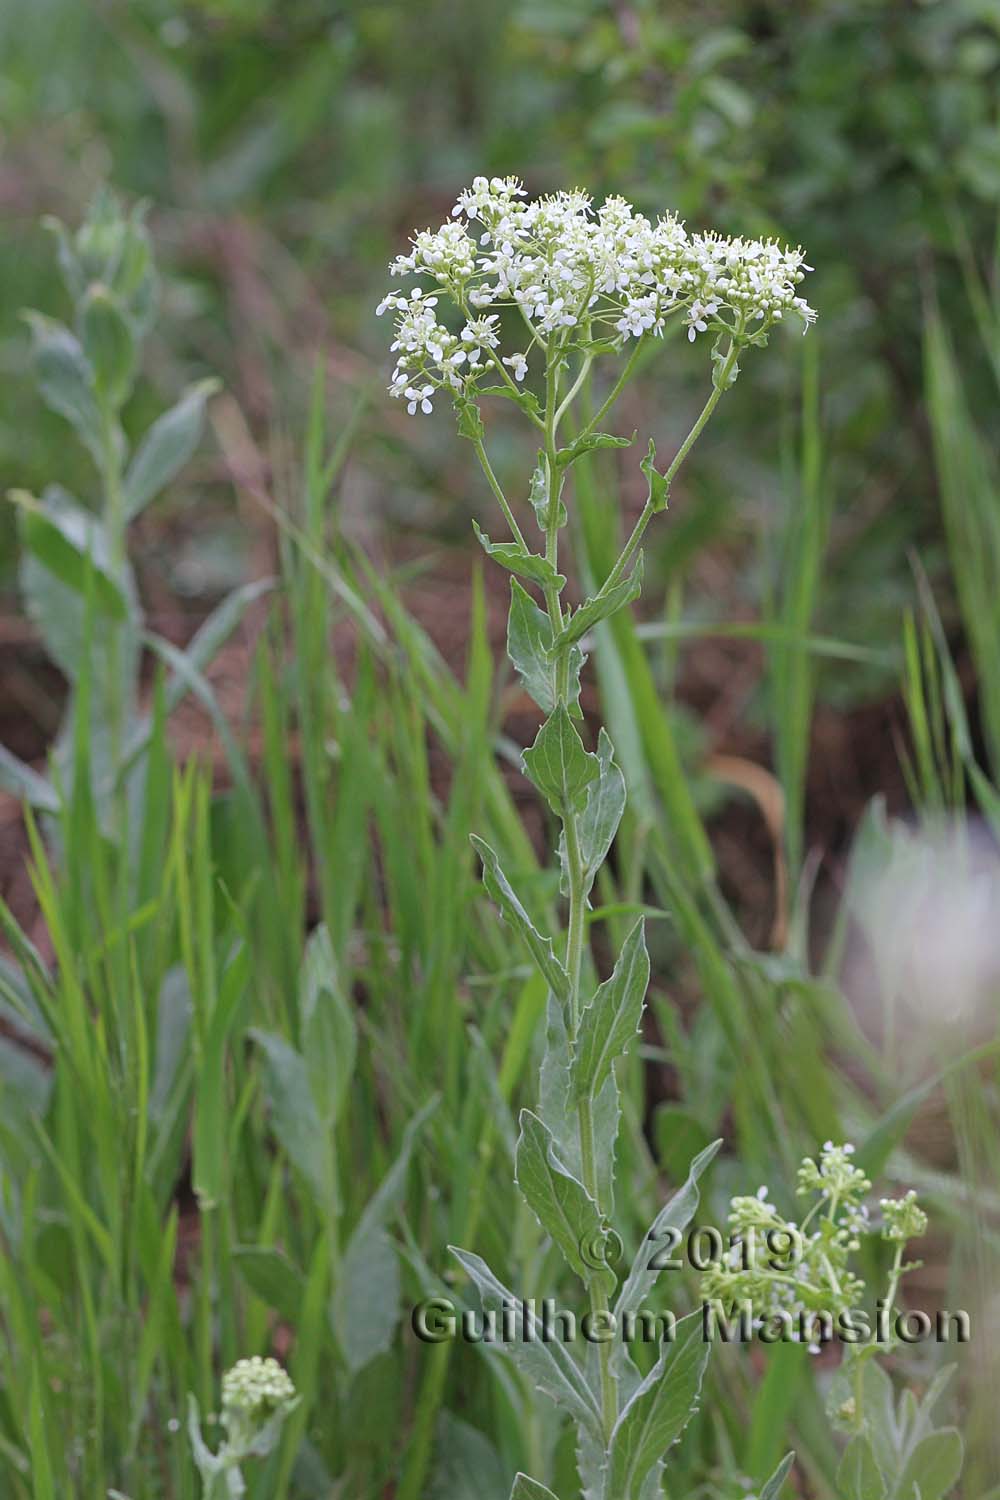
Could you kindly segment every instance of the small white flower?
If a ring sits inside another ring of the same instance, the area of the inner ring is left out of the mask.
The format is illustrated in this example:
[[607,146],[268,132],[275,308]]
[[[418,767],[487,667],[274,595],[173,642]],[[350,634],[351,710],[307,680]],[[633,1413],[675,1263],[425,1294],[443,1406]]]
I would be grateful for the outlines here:
[[418,408],[425,414],[430,414],[433,410],[431,398],[434,388],[429,384],[418,388],[408,387],[405,392],[408,404],[406,409],[410,415],[415,415]]
[[526,354],[517,353],[503,358],[503,363],[511,367],[514,380],[520,383],[525,379],[528,367]]

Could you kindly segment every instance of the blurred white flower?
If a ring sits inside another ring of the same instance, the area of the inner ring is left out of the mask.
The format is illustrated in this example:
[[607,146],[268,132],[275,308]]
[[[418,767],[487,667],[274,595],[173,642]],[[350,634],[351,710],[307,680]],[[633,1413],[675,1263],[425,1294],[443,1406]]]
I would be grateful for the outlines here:
[[992,1014],[1000,988],[1000,852],[986,829],[974,823],[948,824],[936,830],[915,830],[903,824],[869,821],[853,861],[848,904],[867,941],[867,954],[855,953],[848,967],[848,986],[864,1010],[897,1006],[923,1029],[939,1034],[959,1023]]

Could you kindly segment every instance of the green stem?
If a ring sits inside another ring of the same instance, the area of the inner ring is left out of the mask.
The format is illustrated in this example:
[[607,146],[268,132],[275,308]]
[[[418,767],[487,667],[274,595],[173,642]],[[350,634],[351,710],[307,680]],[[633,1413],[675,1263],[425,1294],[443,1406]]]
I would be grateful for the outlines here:
[[[673,480],[710,418],[724,390],[736,361],[739,346],[732,340],[717,381],[696,420],[663,476],[668,491]],[[623,550],[598,593],[599,598],[606,596],[620,581],[638,546],[654,512],[651,497],[646,503]],[[596,418],[588,424],[581,436],[587,435],[608,406],[607,401]]]
[[736,363],[738,347],[735,339],[731,339],[726,358],[713,384],[713,388],[702,410],[665,473],[664,478],[668,487],[710,418],[722,394],[728,387],[729,378]]
[[646,338],[642,337],[637,340],[632,352],[607,396],[595,414],[588,422],[578,437],[578,441],[588,437],[596,428],[598,424],[613,406],[627,383],[631,378],[646,344]]
[[515,541],[523,553],[527,554],[529,549],[510,506],[490,464],[482,439],[478,438],[474,443],[476,454],[492,491],[501,507]]
[[[586,892],[576,812],[570,805],[562,810],[569,892],[566,967],[569,982],[568,1025],[571,1041],[575,1039],[581,1012],[581,980],[585,941]],[[555,568],[558,561],[558,514],[562,477],[556,461],[556,435],[558,422],[566,403],[558,407],[557,353],[550,358],[546,382],[546,463],[548,486],[548,520],[545,554]],[[588,1096],[577,1107],[583,1186],[601,1211],[592,1104]],[[602,1341],[599,1346],[602,1427],[608,1444],[618,1415],[617,1389],[611,1367],[611,1345]],[[598,1274],[588,1285],[592,1317],[599,1327],[605,1322],[609,1309],[607,1290]],[[569,650],[563,647],[555,662],[555,696],[565,706],[569,698]],[[546,590],[546,602],[555,632],[562,626],[562,613],[555,587]]]

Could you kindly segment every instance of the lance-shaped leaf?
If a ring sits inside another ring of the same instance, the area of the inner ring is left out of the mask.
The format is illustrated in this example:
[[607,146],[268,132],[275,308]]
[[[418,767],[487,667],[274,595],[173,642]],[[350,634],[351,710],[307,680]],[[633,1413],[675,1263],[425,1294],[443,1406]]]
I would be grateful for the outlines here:
[[553,647],[554,652],[561,650],[568,644],[581,638],[597,624],[637,598],[641,592],[643,569],[643,553],[639,551],[633,570],[628,578],[617,583],[607,591],[587,600],[572,613],[568,622],[556,636]]
[[784,1484],[792,1469],[795,1457],[794,1453],[788,1453],[770,1478],[761,1489],[759,1500],[776,1500],[784,1486]]
[[446,1412],[442,1412],[437,1419],[435,1434],[435,1463],[421,1500],[508,1500],[508,1469],[501,1461],[493,1445],[480,1430]]
[[473,521],[473,528],[481,545],[488,555],[505,568],[544,587],[551,586],[560,592],[566,581],[565,576],[558,573],[551,563],[543,556],[524,551],[517,543],[494,543]]
[[866,1437],[859,1435],[852,1439],[845,1450],[837,1471],[837,1487],[844,1500],[883,1500],[887,1493],[886,1484],[873,1453],[871,1445]]
[[583,1012],[576,1038],[573,1072],[573,1101],[596,1096],[610,1071],[616,1058],[623,1054],[638,1030],[649,980],[650,966],[644,938],[644,919],[640,918],[629,933],[610,977],[598,989],[593,999]]
[[643,1486],[647,1476],[681,1434],[694,1412],[711,1346],[703,1335],[701,1315],[695,1313],[677,1323],[673,1340],[665,1343],[656,1364],[637,1389],[616,1423],[610,1442],[607,1492],[617,1500],[641,1500]]
[[207,401],[219,388],[219,381],[207,378],[189,388],[174,407],[162,414],[146,432],[129,466],[124,483],[124,499],[126,514],[129,519],[136,517],[158,493],[165,488],[191,457],[201,437]]
[[439,1102],[436,1095],[411,1119],[394,1163],[366,1207],[347,1244],[329,1313],[350,1374],[355,1375],[376,1356],[390,1347],[402,1309],[400,1273],[396,1249],[385,1226],[400,1207],[405,1191],[409,1166],[416,1137]]
[[94,391],[93,371],[81,344],[72,332],[62,324],[36,312],[26,312],[25,317],[31,331],[36,375],[41,393],[48,406],[71,423],[100,467],[102,460],[102,422]]
[[[548,531],[550,502],[548,481],[546,472],[544,452],[539,451],[537,465],[532,474],[529,492],[529,499],[535,514],[539,529],[544,532]],[[557,517],[557,530],[566,525],[568,517],[565,505],[561,499],[557,499],[558,512]]]
[[480,1257],[452,1246],[450,1250],[476,1286],[484,1312],[500,1315],[506,1310],[512,1315],[518,1336],[511,1340],[499,1340],[492,1346],[512,1360],[534,1387],[544,1393],[564,1411],[599,1438],[601,1431],[601,1420],[596,1398],[584,1374],[564,1343],[559,1340],[543,1341],[541,1326],[530,1304],[524,1304],[500,1282]]
[[586,751],[565,707],[559,703],[541,727],[533,745],[522,756],[525,772],[556,813],[561,816],[581,810],[586,799],[587,786],[599,775],[598,757]]
[[576,1462],[580,1485],[580,1500],[608,1500],[606,1486],[608,1456],[603,1437],[595,1438],[587,1429],[578,1429],[576,1445]]
[[909,1457],[896,1493],[901,1497],[919,1493],[920,1500],[943,1500],[951,1491],[960,1477],[963,1459],[963,1442],[956,1428],[943,1428],[924,1437],[915,1447]]
[[501,916],[518,932],[539,969],[555,994],[564,1000],[569,995],[569,983],[566,971],[555,955],[551,939],[542,937],[531,920],[500,866],[497,855],[490,846],[473,834],[470,839],[483,864],[483,881],[488,893],[500,909]]
[[626,803],[626,788],[623,774],[613,758],[613,745],[603,726],[599,734],[597,751],[598,775],[588,788],[586,801],[578,823],[578,837],[588,892],[607,856],[621,821]]
[[546,1486],[520,1472],[516,1477],[511,1491],[510,1500],[557,1500],[556,1496]]
[[[582,1181],[582,1164],[577,1111],[571,1097],[571,1059],[563,1005],[550,994],[547,1011],[546,1045],[541,1068],[539,1094],[539,1113],[555,1141],[559,1155],[573,1174]],[[608,1216],[614,1211],[615,1150],[619,1123],[619,1094],[614,1074],[609,1074],[592,1105],[592,1111],[595,1139],[600,1145],[595,1162],[599,1202]]]
[[[716,1140],[692,1160],[686,1182],[658,1214],[646,1238],[640,1246],[629,1274],[620,1292],[615,1309],[617,1326],[621,1327],[624,1314],[637,1312],[642,1308],[660,1273],[657,1265],[649,1266],[663,1246],[664,1238],[668,1230],[683,1231],[696,1212],[700,1199],[699,1180],[721,1147],[721,1140]],[[612,1347],[613,1360],[621,1359],[625,1346],[617,1341]]]
[[606,433],[596,432],[583,436],[558,452],[556,461],[560,468],[567,468],[578,459],[591,451],[612,448],[627,448],[635,441],[636,434],[635,430],[629,438]]
[[352,1010],[343,992],[328,930],[322,923],[312,933],[307,944],[300,974],[300,1007],[303,1053],[314,1101],[324,1129],[331,1130],[339,1117],[354,1068],[357,1048],[356,1024]]
[[126,620],[131,611],[131,601],[112,568],[106,534],[100,522],[57,486],[52,486],[40,501],[25,491],[12,491],[11,498],[18,508],[19,532],[24,545],[42,565],[62,583],[83,598],[91,591],[96,611],[118,621]]
[[[552,623],[547,612],[538,607],[516,578],[512,578],[507,637],[508,654],[527,692],[546,714],[550,714],[556,706],[555,679],[555,665],[551,656],[553,633]],[[569,650],[569,709],[576,718],[582,716],[578,703],[580,689],[580,671],[586,659],[579,647],[574,645]]]
[[265,1060],[265,1092],[270,1108],[272,1130],[295,1167],[310,1185],[318,1205],[324,1208],[331,1202],[334,1167],[329,1133],[324,1130],[310,1089],[308,1071],[303,1057],[279,1035],[255,1029],[249,1033],[262,1050]]
[[85,351],[91,367],[96,391],[117,410],[124,402],[132,388],[136,358],[136,345],[132,330],[120,302],[108,288],[100,283],[93,283],[85,293],[79,313],[79,320]]
[[[525,1108],[520,1115],[521,1131],[516,1150],[516,1181],[525,1199],[541,1226],[559,1248],[571,1269],[584,1281],[591,1281],[603,1266],[593,1266],[605,1237],[601,1212],[581,1181],[574,1176],[559,1158],[553,1136],[539,1117]],[[609,1282],[613,1290],[613,1275]]]

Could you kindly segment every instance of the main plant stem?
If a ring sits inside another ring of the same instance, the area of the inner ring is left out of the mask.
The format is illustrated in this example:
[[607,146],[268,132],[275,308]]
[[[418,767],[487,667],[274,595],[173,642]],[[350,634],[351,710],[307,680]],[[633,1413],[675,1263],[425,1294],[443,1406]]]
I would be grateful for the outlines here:
[[[565,963],[569,984],[567,1027],[571,1044],[575,1044],[582,1008],[582,985],[587,897],[577,811],[569,804],[562,806],[568,897],[568,920]],[[563,355],[555,339],[546,350],[548,358],[543,429],[547,501],[545,520],[545,559],[557,571],[561,494],[564,472],[558,461],[557,431],[560,422],[581,387],[590,363],[585,361],[572,387],[560,405],[558,384]],[[601,1200],[592,1099],[586,1095],[576,1108],[583,1185],[603,1217],[605,1211]],[[736,361],[737,340],[734,336],[709,397],[662,478],[668,487],[707,423],[728,383]],[[605,1442],[609,1443],[618,1417],[618,1393],[611,1367],[612,1344],[599,1340],[601,1418]],[[597,595],[603,597],[622,579],[656,508],[651,494],[626,544]],[[475,443],[477,457],[522,553],[530,551],[479,439]],[[568,709],[570,701],[570,644],[557,648],[553,664],[555,700]],[[606,1282],[598,1273],[587,1283],[594,1327],[605,1327],[610,1309]],[[607,398],[580,435],[589,435],[614,403],[638,363],[641,339]],[[558,588],[552,583],[543,589],[554,638],[558,639],[565,622]]]
[[[581,984],[585,939],[586,895],[576,810],[567,804],[562,810],[568,885],[568,922],[565,964],[569,982],[568,1027],[571,1045],[575,1042],[581,1011]],[[556,430],[563,408],[558,408],[558,353],[550,361],[547,375],[545,416],[547,489],[546,557],[555,568],[558,561],[559,508],[563,475],[557,464]],[[589,1097],[583,1098],[577,1109],[583,1185],[602,1215],[592,1107]],[[605,1443],[609,1442],[618,1416],[617,1390],[611,1367],[611,1346],[607,1341],[599,1342],[601,1412]],[[588,1285],[592,1317],[595,1327],[605,1327],[610,1309],[606,1287],[600,1275],[595,1273]],[[558,702],[569,707],[569,645],[559,651],[555,661],[555,695]],[[546,589],[546,602],[554,634],[562,629],[563,618],[557,590],[553,587]]]

